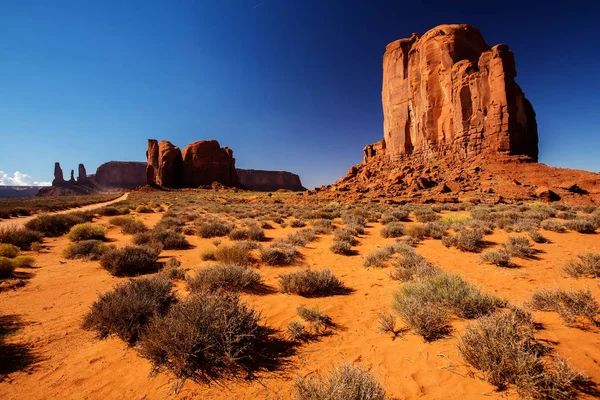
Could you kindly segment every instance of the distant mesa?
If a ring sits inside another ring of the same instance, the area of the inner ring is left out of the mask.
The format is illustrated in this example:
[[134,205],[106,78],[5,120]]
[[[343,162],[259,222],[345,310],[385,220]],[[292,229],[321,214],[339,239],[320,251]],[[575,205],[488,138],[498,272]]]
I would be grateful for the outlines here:
[[299,176],[290,172],[282,171],[252,170],[254,169],[238,169],[236,170],[240,182],[242,186],[255,191],[275,191],[279,190],[300,191],[305,191],[306,189],[302,184]]
[[146,184],[146,162],[120,161],[110,161],[100,165],[97,169],[93,179],[99,186],[107,188],[119,188],[128,189],[140,187]]
[[[324,193],[333,198],[344,198],[350,201],[445,202],[472,201],[499,202],[532,200],[555,201],[560,200],[578,203],[600,203],[600,174],[590,172],[549,167],[538,163],[538,135],[535,111],[515,81],[516,72],[514,55],[504,43],[490,48],[476,27],[456,24],[435,27],[421,36],[417,34],[388,44],[383,59],[382,103],[384,119],[383,140],[366,146],[363,150],[363,163],[352,167],[345,176],[333,184],[316,189],[313,193]],[[566,189],[563,182],[570,182]]]

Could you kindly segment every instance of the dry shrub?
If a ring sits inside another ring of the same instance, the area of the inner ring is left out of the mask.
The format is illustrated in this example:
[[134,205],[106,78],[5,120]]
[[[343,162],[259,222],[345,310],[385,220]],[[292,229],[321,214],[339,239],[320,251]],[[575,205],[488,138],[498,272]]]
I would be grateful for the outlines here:
[[395,238],[404,235],[404,231],[405,229],[404,225],[398,222],[388,222],[390,223],[386,224],[380,232],[380,235],[384,238]]
[[309,340],[310,336],[306,330],[304,324],[298,321],[293,321],[288,324],[286,329],[288,337],[293,341],[298,342],[303,342]]
[[426,278],[438,273],[439,271],[436,267],[432,265],[422,256],[414,252],[411,247],[409,251],[405,250],[398,259],[393,262],[394,270],[390,274],[392,279],[403,281],[408,281],[414,279],[421,279]]
[[521,395],[526,398],[567,400],[576,397],[577,389],[586,383],[587,378],[576,372],[561,359],[557,358],[551,362],[541,359],[545,349],[535,340],[533,324],[529,315],[519,310],[503,310],[478,320],[475,324],[467,326],[465,333],[459,340],[458,350],[469,364],[482,371],[486,380],[501,389],[506,388],[509,384],[514,384]]
[[407,235],[401,237],[396,239],[396,243],[403,244],[413,247],[415,247],[420,243],[420,239]]
[[14,245],[18,247],[22,250],[28,250],[31,248],[31,244],[37,242],[41,242],[43,236],[42,233],[25,228],[20,228],[15,225],[9,225],[7,226],[0,226],[0,243],[10,244]]
[[144,205],[140,205],[135,208],[135,212],[140,213],[153,213],[154,211],[153,209],[148,206]]
[[232,292],[250,292],[259,288],[262,284],[262,278],[260,274],[254,271],[249,267],[243,265],[222,263],[209,266],[199,271],[193,276],[187,278],[187,287],[192,292],[196,292],[215,291],[220,289]]
[[6,257],[4,257],[0,256],[0,279],[3,279],[11,277],[13,272],[14,272],[15,266],[12,260]]
[[215,249],[210,247],[209,247],[202,250],[200,257],[203,261],[207,261],[216,260],[215,253]]
[[510,256],[525,258],[529,258],[533,257],[536,253],[535,249],[531,247],[531,243],[529,241],[526,237],[509,237],[506,243],[502,245],[505,252]]
[[110,219],[109,222],[113,225],[121,227],[121,232],[124,234],[135,234],[148,231],[148,229],[142,221],[131,216],[119,216]]
[[404,209],[397,209],[384,213],[382,216],[380,222],[385,225],[391,222],[409,222],[409,211]]
[[72,227],[68,235],[69,240],[76,242],[87,240],[105,240],[106,230],[103,226],[97,225],[87,222],[86,223],[78,224]]
[[316,335],[323,333],[325,327],[333,326],[331,319],[328,315],[316,308],[311,308],[300,306],[296,310],[298,315],[304,320],[310,323]]
[[386,245],[386,246],[367,254],[364,259],[363,264],[365,268],[372,267],[385,267],[385,261],[389,260],[396,251],[394,245]]
[[306,269],[290,273],[279,275],[279,287],[281,292],[286,293],[293,293],[305,297],[318,297],[338,294],[344,292],[346,289],[341,281],[328,269],[317,271]]
[[290,221],[289,225],[294,228],[301,228],[306,226],[306,222],[302,220],[295,219],[291,221]]
[[441,239],[445,236],[446,236],[447,231],[447,227],[448,226],[443,223],[439,222],[429,222],[425,224],[425,228],[427,231],[427,236],[428,236],[434,239]]
[[548,241],[548,239],[540,233],[538,231],[531,229],[533,230],[529,230],[528,232],[532,240],[536,243],[547,243]]
[[84,240],[79,242],[69,244],[65,249],[63,253],[64,257],[68,259],[73,259],[96,260],[100,258],[106,249],[106,245],[102,241],[98,240]]
[[562,267],[563,272],[565,272],[569,276],[578,278],[579,277],[592,277],[596,278],[600,277],[600,254],[596,253],[589,253],[585,254],[578,254],[579,261],[574,260],[569,262]]
[[580,233],[590,234],[595,233],[596,229],[598,228],[598,224],[595,220],[587,218],[576,218],[578,219],[570,220],[565,222],[565,228],[576,231]]
[[235,226],[222,220],[216,217],[213,217],[202,220],[198,220],[196,223],[197,227],[197,233],[201,238],[207,238],[227,236]]
[[20,251],[19,247],[6,243],[0,243],[0,257],[13,258],[17,257],[20,253]]
[[260,249],[260,257],[262,261],[268,265],[275,266],[280,266],[291,265],[300,254],[296,248],[293,245],[282,242],[277,243],[277,242],[265,248]]
[[28,268],[33,266],[35,262],[35,258],[31,256],[19,256],[13,259],[12,258],[12,262],[15,267],[24,267]]
[[143,246],[128,246],[121,248],[112,248],[105,251],[100,260],[101,265],[110,272],[113,276],[134,276],[147,273],[155,272],[157,268],[156,262],[158,259],[158,252],[151,248]]
[[229,238],[232,240],[245,240],[264,241],[265,237],[264,230],[256,225],[253,225],[247,228],[236,228],[232,230],[229,234]]
[[334,241],[343,241],[350,242],[352,246],[358,244],[358,242],[351,231],[347,228],[339,228],[334,231]]
[[40,215],[29,221],[25,225],[26,228],[40,232],[46,236],[53,237],[61,236],[69,231],[74,226],[86,222],[85,219],[72,213],[66,214],[46,214]]
[[190,247],[190,245],[185,236],[180,233],[171,230],[159,229],[153,229],[149,231],[138,233],[133,237],[133,243],[137,245],[144,245],[167,250],[186,249]]
[[482,261],[491,264],[502,267],[511,267],[512,265],[511,260],[510,262],[511,256],[507,251],[503,250],[493,250],[483,253],[480,257]]
[[312,228],[314,229],[316,233],[321,234],[327,234],[332,232],[334,228],[332,221],[328,219],[320,218],[321,219],[316,219],[311,221]]
[[131,279],[117,286],[111,291],[101,295],[92,305],[83,322],[84,329],[95,331],[100,338],[106,338],[113,333],[129,344],[135,343],[147,327],[150,321],[157,316],[165,314],[171,305],[176,300],[172,290],[173,285],[168,279],[161,277]]
[[380,333],[392,333],[395,337],[399,331],[396,329],[396,317],[391,313],[383,312],[378,315],[378,329]]
[[269,331],[260,324],[260,315],[241,301],[237,295],[225,293],[203,293],[197,295],[193,295],[183,302],[173,306],[165,316],[154,318],[142,336],[140,354],[151,361],[154,371],[168,370],[181,380],[191,379],[205,382],[226,373],[233,373],[248,369],[249,365],[261,358],[262,345],[269,340]]
[[123,214],[119,211],[121,210],[117,208],[112,206],[106,206],[97,210],[97,213],[102,216],[115,216]]
[[560,233],[562,233],[566,232],[566,227],[561,223],[557,221],[551,220],[543,220],[540,225],[543,229]]
[[586,318],[594,324],[598,324],[597,318],[600,313],[600,307],[589,289],[583,290],[566,290],[558,288],[551,290],[542,288],[533,293],[529,304],[533,309],[543,311],[553,311],[558,313],[567,325],[574,325],[580,317]]
[[251,249],[249,245],[245,242],[241,242],[228,246],[224,245],[217,247],[214,251],[214,258],[218,261],[224,263],[229,263],[241,265],[248,265],[251,261],[249,253]]
[[334,240],[334,241],[330,247],[330,249],[334,254],[348,255],[352,254],[352,242],[350,241],[338,240]]
[[328,375],[324,376],[323,375],[311,376],[305,378],[298,376],[294,382],[295,389],[294,398],[298,400],[348,400],[352,399],[369,400],[383,400],[387,399],[385,391],[381,385],[377,382],[372,373],[359,366],[352,366],[344,363],[331,369]]
[[311,228],[303,228],[296,232],[289,234],[285,240],[287,242],[292,245],[299,246],[305,246],[309,243],[316,239],[316,231]]
[[447,236],[442,239],[442,244],[446,247],[456,247],[459,251],[475,252],[479,250],[482,244],[483,234],[481,231],[475,230],[461,230],[453,236]]
[[186,271],[181,268],[181,262],[174,257],[171,257],[167,262],[164,267],[161,273],[169,279],[177,279],[181,280],[186,278]]
[[428,236],[428,231],[427,227],[423,224],[413,224],[406,229],[405,232],[406,235],[417,239],[423,239]]

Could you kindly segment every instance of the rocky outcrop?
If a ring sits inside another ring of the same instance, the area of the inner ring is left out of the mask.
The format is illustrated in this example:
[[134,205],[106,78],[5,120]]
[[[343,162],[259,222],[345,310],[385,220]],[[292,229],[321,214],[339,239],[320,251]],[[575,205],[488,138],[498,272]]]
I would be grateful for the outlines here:
[[148,139],[146,178],[147,184],[171,188],[178,188],[185,187],[192,188],[211,184],[217,182],[226,186],[238,186],[239,184],[235,168],[235,161],[232,150],[226,147],[221,148],[217,140],[206,140],[194,142],[187,146],[182,153],[179,148],[167,141],[158,142],[153,139]]
[[284,171],[271,171],[247,169],[238,169],[236,171],[241,185],[246,188],[258,191],[274,191],[282,189],[294,191],[302,191],[307,190],[302,185],[299,175]]
[[82,183],[82,182],[86,182],[88,179],[86,170],[84,165],[83,164],[79,164],[78,169],[78,173],[77,182]]
[[111,161],[98,166],[94,179],[97,184],[105,188],[135,188],[146,184],[146,162]]
[[410,38],[398,40],[387,45],[383,60],[383,76],[382,99],[384,118],[384,138],[388,157],[392,160],[415,154],[431,157],[447,156],[464,159],[485,153],[493,154],[526,155],[536,162],[538,154],[537,126],[533,109],[514,79],[516,75],[514,56],[507,45],[501,44],[490,48],[476,28],[468,25],[441,25],[427,32],[422,37],[414,33]]
[[219,142],[215,140],[200,140],[192,143],[185,147],[182,154],[183,162],[183,172],[182,187],[198,187],[204,185],[209,185],[213,182],[218,182],[224,185],[233,187],[239,185],[238,178],[235,167],[235,160],[233,157],[233,152],[230,148],[226,147],[221,148]]
[[63,172],[59,162],[56,162],[54,168],[54,178],[52,182],[52,186],[57,186],[65,182],[64,179]]

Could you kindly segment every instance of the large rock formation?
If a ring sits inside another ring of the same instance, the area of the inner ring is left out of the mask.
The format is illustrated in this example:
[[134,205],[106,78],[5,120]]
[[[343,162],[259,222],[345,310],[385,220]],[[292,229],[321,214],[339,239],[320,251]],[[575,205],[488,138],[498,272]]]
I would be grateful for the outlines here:
[[226,147],[221,148],[219,142],[215,140],[200,140],[192,143],[185,147],[182,154],[183,160],[183,174],[182,187],[196,187],[204,185],[209,185],[213,182],[218,182],[226,186],[238,186],[239,183],[235,167],[235,160],[233,157],[233,152],[230,148]]
[[88,180],[87,173],[84,164],[82,164],[80,163],[78,167],[78,173],[77,182],[81,183],[84,182]]
[[70,178],[67,182],[63,176],[63,172],[60,163],[56,162],[54,168],[54,179],[52,182],[52,186],[41,187],[36,195],[41,196],[77,195],[97,193],[99,189],[93,181],[87,177],[85,168],[83,164],[79,164],[78,169],[78,176],[75,180],[75,171],[71,170]]
[[146,162],[112,161],[101,164],[97,169],[94,178],[95,182],[99,185],[106,188],[135,188],[146,184]]
[[52,182],[52,186],[57,186],[65,182],[62,169],[59,162],[56,162],[54,168],[54,178]]
[[388,44],[383,59],[383,78],[382,99],[384,118],[384,137],[387,156],[394,161],[406,155],[419,154],[432,157],[449,156],[463,159],[484,153],[502,153],[528,156],[533,160],[538,160],[537,127],[533,108],[514,79],[516,75],[514,56],[507,46],[502,44],[490,48],[476,28],[468,25],[441,25],[427,32],[421,37],[417,34]]
[[302,185],[299,175],[284,171],[271,171],[247,169],[238,169],[236,171],[241,185],[246,188],[258,191],[274,191],[284,189],[294,191],[302,191],[307,190]]
[[232,150],[226,147],[222,148],[216,140],[205,140],[192,143],[185,148],[182,154],[179,148],[166,141],[160,141],[160,143],[153,139],[148,139],[146,178],[148,184],[171,188],[189,187],[191,188],[218,182],[226,186],[238,186],[239,184],[235,168],[235,161]]

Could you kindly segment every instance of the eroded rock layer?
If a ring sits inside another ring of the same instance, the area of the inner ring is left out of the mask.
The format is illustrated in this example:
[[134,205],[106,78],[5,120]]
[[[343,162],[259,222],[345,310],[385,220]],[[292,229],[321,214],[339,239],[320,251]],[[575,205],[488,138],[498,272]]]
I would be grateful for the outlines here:
[[441,25],[420,36],[414,33],[411,38],[394,41],[387,46],[383,59],[383,76],[382,99],[384,118],[384,138],[387,155],[392,160],[419,153],[429,157],[449,156],[462,159],[485,153],[493,154],[500,152],[511,155],[526,155],[536,162],[538,154],[538,140],[535,114],[531,105],[514,79],[516,75],[514,56],[506,44],[489,47],[477,28],[467,25]]
[[299,175],[284,171],[273,171],[246,169],[237,169],[237,175],[242,186],[249,189],[259,191],[274,191],[282,189],[294,191],[300,191],[307,190],[302,185]]
[[110,161],[99,166],[94,177],[95,182],[105,188],[133,188],[145,185],[146,181],[146,162]]

